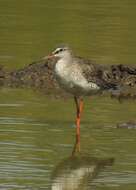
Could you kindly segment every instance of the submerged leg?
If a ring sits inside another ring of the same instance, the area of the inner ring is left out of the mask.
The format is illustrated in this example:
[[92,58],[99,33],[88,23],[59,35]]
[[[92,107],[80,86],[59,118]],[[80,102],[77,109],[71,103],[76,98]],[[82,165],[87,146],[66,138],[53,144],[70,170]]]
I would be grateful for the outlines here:
[[74,97],[74,98],[76,105],[76,112],[77,110],[76,117],[76,142],[74,147],[73,154],[78,151],[79,153],[80,149],[80,125],[81,115],[83,108],[83,99],[81,98]]

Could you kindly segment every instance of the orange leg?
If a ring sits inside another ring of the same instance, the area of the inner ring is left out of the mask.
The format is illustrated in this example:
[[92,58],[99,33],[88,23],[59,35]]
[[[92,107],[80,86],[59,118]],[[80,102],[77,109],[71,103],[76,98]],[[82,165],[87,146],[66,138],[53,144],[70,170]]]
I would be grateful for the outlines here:
[[80,98],[79,100],[77,97],[74,97],[74,98],[76,105],[77,112],[76,117],[76,143],[73,151],[74,153],[78,151],[79,153],[80,151],[80,125],[81,115],[83,108],[83,99]]

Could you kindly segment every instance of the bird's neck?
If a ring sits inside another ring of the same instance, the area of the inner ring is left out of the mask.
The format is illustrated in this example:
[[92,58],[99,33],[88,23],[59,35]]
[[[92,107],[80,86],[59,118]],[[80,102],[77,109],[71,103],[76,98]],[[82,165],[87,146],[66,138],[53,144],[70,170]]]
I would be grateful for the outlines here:
[[73,56],[69,53],[67,54],[65,54],[65,56],[59,59],[58,62],[60,62],[64,64],[68,64],[72,62],[73,58]]
[[73,57],[69,55],[65,56],[64,57],[59,59],[57,62],[57,64],[62,64],[64,66],[68,66],[71,62],[72,64]]
[[68,56],[70,57],[64,57],[58,60],[55,66],[55,71],[56,75],[61,76],[59,75],[63,75],[65,71],[67,71],[66,67],[67,69],[71,64],[69,63],[72,63],[72,57]]

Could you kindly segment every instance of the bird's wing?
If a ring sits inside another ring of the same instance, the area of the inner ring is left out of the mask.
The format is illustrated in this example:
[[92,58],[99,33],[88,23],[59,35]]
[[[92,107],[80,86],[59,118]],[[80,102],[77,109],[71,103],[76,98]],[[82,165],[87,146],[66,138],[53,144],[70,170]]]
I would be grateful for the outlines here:
[[100,88],[107,89],[112,88],[116,88],[117,85],[115,81],[111,80],[111,78],[109,78],[109,71],[108,67],[101,65],[99,65],[95,63],[90,60],[79,57],[76,57],[75,60],[75,62],[78,62],[81,68],[82,73],[88,82],[88,83],[91,82],[96,83]]

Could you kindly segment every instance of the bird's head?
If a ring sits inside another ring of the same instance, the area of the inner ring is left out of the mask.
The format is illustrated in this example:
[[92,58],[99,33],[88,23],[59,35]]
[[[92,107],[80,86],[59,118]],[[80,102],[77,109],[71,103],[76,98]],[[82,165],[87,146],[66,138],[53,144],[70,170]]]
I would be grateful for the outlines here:
[[45,57],[47,59],[55,58],[55,57],[60,59],[64,58],[68,58],[68,57],[72,56],[72,52],[70,48],[67,46],[60,46],[62,47],[57,47],[52,53]]

